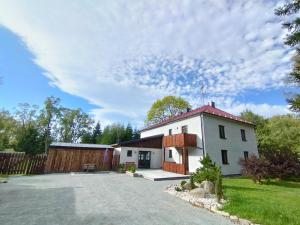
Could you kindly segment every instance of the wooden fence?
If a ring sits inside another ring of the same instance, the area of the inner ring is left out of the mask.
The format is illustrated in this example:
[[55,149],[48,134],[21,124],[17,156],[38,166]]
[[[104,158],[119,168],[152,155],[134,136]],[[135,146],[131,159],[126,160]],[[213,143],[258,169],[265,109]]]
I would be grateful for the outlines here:
[[176,173],[182,174],[186,174],[186,169],[184,165],[182,164],[178,164],[174,162],[164,162],[163,165],[163,170],[166,171]]
[[0,151],[0,174],[8,174],[6,175],[13,174],[40,174],[44,173],[45,164],[47,159],[47,155],[38,155],[32,156],[26,155],[23,153],[1,153]]

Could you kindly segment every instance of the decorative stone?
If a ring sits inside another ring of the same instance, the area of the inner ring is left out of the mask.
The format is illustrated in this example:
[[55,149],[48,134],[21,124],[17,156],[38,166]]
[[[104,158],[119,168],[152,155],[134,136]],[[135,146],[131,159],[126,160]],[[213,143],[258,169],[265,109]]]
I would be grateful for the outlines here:
[[186,190],[190,190],[191,188],[191,186],[189,182],[186,183],[181,187]]
[[231,221],[235,223],[238,223],[239,222],[239,218],[237,216],[231,215],[230,218]]
[[203,184],[203,188],[205,191],[205,193],[213,194],[214,192],[214,184],[210,181],[204,181],[202,182]]
[[239,219],[239,224],[242,225],[251,225],[251,222],[249,220],[243,219]]
[[205,190],[202,188],[196,188],[192,190],[188,193],[193,197],[196,198],[204,198],[205,196]]

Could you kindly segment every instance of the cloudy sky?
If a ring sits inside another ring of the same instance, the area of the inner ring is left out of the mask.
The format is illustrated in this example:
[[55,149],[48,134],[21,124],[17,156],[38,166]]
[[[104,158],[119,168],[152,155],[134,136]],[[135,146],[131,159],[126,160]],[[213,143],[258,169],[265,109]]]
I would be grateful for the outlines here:
[[61,98],[64,105],[75,108],[80,107],[105,123],[116,122],[130,122],[137,125],[141,125],[151,104],[157,99],[167,95],[182,96],[196,107],[214,99],[218,108],[237,114],[247,108],[261,115],[270,116],[289,112],[285,100],[285,93],[291,90],[283,80],[290,68],[291,51],[282,44],[285,34],[281,27],[282,20],[274,15],[274,9],[282,2],[267,0],[246,1],[232,0],[161,0],[153,1],[131,0],[104,0],[100,1],[82,0],[0,0],[0,74],[2,81],[0,88],[0,106],[11,109],[20,102],[42,103],[47,96],[54,95]]

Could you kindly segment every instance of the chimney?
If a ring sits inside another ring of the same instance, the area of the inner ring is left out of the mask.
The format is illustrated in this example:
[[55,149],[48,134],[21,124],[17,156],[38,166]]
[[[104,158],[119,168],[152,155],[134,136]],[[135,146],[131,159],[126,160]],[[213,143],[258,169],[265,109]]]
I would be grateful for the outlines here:
[[214,109],[215,107],[215,102],[213,101],[212,100],[211,105]]
[[187,109],[186,107],[186,112],[192,111],[190,110],[192,109],[188,107]]

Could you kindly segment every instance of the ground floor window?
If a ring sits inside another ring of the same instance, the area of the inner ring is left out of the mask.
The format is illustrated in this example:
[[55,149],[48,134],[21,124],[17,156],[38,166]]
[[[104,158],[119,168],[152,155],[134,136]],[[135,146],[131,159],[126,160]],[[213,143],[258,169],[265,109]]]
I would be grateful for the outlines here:
[[169,150],[169,158],[172,158],[172,150]]
[[247,160],[248,158],[248,151],[244,151],[244,160]]
[[222,159],[222,163],[224,164],[228,164],[228,161],[227,150],[221,150]]
[[132,157],[132,150],[127,150],[127,157]]

